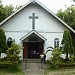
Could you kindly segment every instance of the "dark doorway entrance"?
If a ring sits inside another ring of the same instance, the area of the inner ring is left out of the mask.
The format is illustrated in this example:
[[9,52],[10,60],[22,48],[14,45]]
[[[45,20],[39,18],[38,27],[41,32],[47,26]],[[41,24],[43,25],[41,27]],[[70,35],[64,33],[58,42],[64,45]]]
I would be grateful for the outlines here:
[[33,58],[37,59],[40,58],[40,54],[43,54],[43,49],[44,47],[43,46],[44,42],[24,42],[23,45],[24,48],[23,53],[23,58],[31,58],[29,59]]
[[39,43],[37,42],[29,42],[28,45],[28,58],[39,58],[40,57],[39,53],[40,55],[39,50]]

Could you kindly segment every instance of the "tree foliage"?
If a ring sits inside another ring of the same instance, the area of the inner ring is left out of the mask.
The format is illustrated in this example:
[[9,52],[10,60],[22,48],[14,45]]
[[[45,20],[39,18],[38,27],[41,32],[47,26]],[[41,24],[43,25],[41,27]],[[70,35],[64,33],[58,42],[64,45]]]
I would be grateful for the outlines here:
[[0,29],[0,54],[3,53],[5,53],[7,49],[6,38],[5,33],[3,29]]
[[50,65],[50,68],[58,68],[58,64],[61,62],[60,58],[61,60],[60,56],[62,53],[62,52],[59,48],[55,48],[52,50],[52,54],[53,58],[52,56],[49,61]]
[[23,6],[16,6],[16,8],[14,8],[14,6],[10,4],[10,5],[3,6],[5,5],[3,5],[1,0],[0,1],[0,23],[2,21],[10,15],[17,10]]
[[72,38],[70,34],[70,31],[66,29],[64,32],[62,42],[61,42],[63,46],[63,53],[66,53],[66,58],[68,61],[68,54],[73,54],[74,52],[74,50],[72,42]]
[[19,55],[21,50],[22,50],[22,47],[20,45],[16,44],[15,45],[15,41],[13,41],[11,46],[12,47],[8,48],[7,53],[7,60],[11,62],[12,64],[11,68],[12,67],[15,68],[13,67],[18,68],[18,66],[20,59],[21,56]]
[[74,62],[75,60],[75,39],[73,39],[73,43],[74,51]]
[[57,13],[56,13],[59,18],[60,18],[66,23],[70,26],[75,30],[75,9],[74,5],[71,6],[67,8],[67,9],[63,11],[62,9],[58,10]]
[[3,4],[0,4],[0,22],[6,18],[14,12],[14,7],[11,5],[7,6],[9,5],[4,6]]
[[13,62],[13,61],[16,62],[14,61],[19,61],[20,57],[19,55],[22,48],[20,45],[16,44],[15,45],[15,41],[13,41],[11,46],[12,47],[8,48],[7,53],[7,57],[8,55],[9,60]]
[[16,6],[15,9],[16,10],[20,9],[22,6]]

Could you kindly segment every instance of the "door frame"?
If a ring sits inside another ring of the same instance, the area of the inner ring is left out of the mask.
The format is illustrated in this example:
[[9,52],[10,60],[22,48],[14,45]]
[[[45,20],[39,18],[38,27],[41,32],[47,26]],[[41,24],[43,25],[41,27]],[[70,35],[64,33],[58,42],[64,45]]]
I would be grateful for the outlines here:
[[[30,42],[23,42],[23,48],[24,46],[23,53],[23,59],[28,58],[28,43]],[[43,54],[44,50],[44,42],[37,42],[39,46],[38,45],[39,53],[39,57],[40,59],[40,54]],[[36,59],[37,59],[37,58],[36,57]]]

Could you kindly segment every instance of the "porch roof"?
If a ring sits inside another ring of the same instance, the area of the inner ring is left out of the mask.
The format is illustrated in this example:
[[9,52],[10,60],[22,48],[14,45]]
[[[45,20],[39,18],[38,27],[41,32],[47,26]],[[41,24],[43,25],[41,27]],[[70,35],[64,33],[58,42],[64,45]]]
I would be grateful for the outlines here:
[[43,40],[46,41],[47,39],[39,33],[37,31],[33,30],[31,31],[24,36],[20,39],[22,41],[28,37],[32,34],[34,33],[36,35]]

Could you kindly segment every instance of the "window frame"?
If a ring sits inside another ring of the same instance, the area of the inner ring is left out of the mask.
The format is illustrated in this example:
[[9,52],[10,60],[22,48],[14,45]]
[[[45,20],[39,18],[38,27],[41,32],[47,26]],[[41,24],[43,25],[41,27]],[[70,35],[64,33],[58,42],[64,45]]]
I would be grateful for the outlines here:
[[59,38],[55,38],[54,41],[54,48],[58,48],[59,46]]

